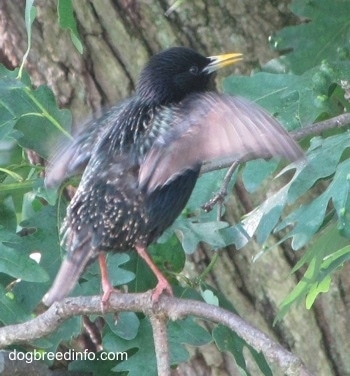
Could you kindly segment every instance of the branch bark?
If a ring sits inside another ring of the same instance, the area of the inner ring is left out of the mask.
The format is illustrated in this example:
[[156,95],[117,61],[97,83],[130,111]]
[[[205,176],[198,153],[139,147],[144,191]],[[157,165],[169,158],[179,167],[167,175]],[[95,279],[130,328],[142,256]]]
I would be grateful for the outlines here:
[[[272,340],[262,332],[252,326],[235,314],[224,309],[198,301],[165,296],[161,296],[157,304],[153,304],[151,297],[152,290],[145,293],[125,294],[112,293],[109,304],[104,313],[126,311],[142,312],[151,318],[152,326],[156,331],[158,345],[166,340],[165,322],[167,318],[174,320],[182,319],[190,315],[224,325],[234,331],[248,343],[259,352],[263,353],[267,360],[278,365],[286,376],[293,376],[297,375],[308,376],[313,376],[299,358]],[[27,322],[4,327],[0,329],[0,348],[14,344],[25,343],[52,333],[62,322],[76,315],[102,314],[100,296],[68,298],[59,303],[53,304],[46,312]],[[160,375],[168,375],[163,367],[164,373]]]
[[150,314],[150,319],[152,327],[154,340],[154,345],[156,356],[157,364],[158,376],[170,376],[171,374],[170,370],[169,353],[168,339],[167,330],[166,324],[168,320],[166,315],[161,313],[159,314]]
[[350,113],[345,113],[335,117],[316,123],[310,125],[297,130],[290,133],[295,140],[299,140],[305,137],[310,136],[314,136],[318,135],[327,130],[346,126],[350,124]]

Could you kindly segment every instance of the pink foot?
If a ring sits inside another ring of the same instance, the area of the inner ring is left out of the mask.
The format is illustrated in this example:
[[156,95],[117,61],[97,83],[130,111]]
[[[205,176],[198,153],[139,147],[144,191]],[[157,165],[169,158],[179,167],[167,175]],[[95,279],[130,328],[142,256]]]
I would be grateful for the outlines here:
[[170,296],[173,296],[173,292],[171,287],[168,281],[163,277],[158,280],[158,284],[157,285],[153,291],[152,296],[152,301],[155,303],[157,303],[160,297],[163,292]]
[[101,298],[101,304],[104,309],[108,307],[108,303],[110,298],[110,295],[113,293],[119,293],[122,291],[116,288],[115,288],[109,284],[108,286],[104,285],[102,288],[103,288],[103,294]]
[[102,297],[101,298],[101,308],[103,313],[108,306],[108,303],[110,296],[113,292],[117,292],[120,293],[120,290],[113,287],[110,282],[108,278],[108,274],[106,262],[105,255],[101,253],[99,256],[99,261],[101,273],[101,282],[103,293]]
[[166,292],[168,295],[173,296],[173,295],[172,289],[169,283],[163,275],[158,269],[149,256],[146,251],[146,248],[142,246],[136,246],[135,248],[138,253],[144,260],[153,272],[157,278],[159,280],[158,281],[157,285],[153,291],[152,296],[152,300],[155,304],[156,303],[158,302],[159,298],[163,292]]

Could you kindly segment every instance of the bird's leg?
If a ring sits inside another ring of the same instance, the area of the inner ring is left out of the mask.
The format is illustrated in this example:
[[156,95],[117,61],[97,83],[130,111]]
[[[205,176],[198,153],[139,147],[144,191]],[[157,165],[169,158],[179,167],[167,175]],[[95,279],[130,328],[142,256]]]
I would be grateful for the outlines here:
[[158,279],[158,281],[157,285],[152,294],[152,300],[156,303],[159,299],[160,295],[165,291],[166,292],[171,296],[173,295],[172,289],[169,283],[150,258],[146,251],[146,247],[140,246],[136,246],[135,248],[138,253],[140,257],[142,257]]
[[103,293],[101,300],[102,306],[102,310],[106,307],[110,296],[112,292],[119,292],[121,291],[117,289],[112,286],[109,280],[108,275],[108,271],[107,267],[105,254],[101,253],[100,253],[98,257],[101,274],[101,282]]
[[240,162],[239,163],[239,160],[233,163],[228,170],[224,178],[221,186],[218,192],[216,192],[214,196],[206,203],[201,206],[204,211],[208,212],[212,210],[214,206],[218,203],[221,205],[223,202],[227,194],[227,191],[228,185],[234,173]]

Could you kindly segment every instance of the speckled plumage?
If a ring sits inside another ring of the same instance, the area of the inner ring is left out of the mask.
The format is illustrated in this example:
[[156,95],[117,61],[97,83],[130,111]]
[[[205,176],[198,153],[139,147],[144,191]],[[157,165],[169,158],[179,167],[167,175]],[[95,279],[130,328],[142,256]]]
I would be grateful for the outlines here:
[[172,224],[186,204],[197,180],[201,165],[207,159],[223,158],[235,156],[239,159],[246,157],[266,157],[278,155],[293,159],[299,158],[302,154],[299,148],[278,123],[258,107],[245,100],[208,92],[210,76],[215,69],[227,64],[227,58],[232,62],[237,61],[237,54],[206,58],[189,49],[183,48],[173,48],[154,56],[142,72],[135,96],[114,107],[98,120],[92,123],[58,154],[48,171],[47,184],[57,184],[67,177],[84,170],[80,184],[67,210],[67,214],[62,227],[62,243],[68,252],[52,287],[43,300],[48,305],[66,296],[73,287],[88,262],[104,251],[123,251],[135,248],[155,272],[159,281],[156,299],[163,290],[171,291],[160,274],[142,254],[147,246]]

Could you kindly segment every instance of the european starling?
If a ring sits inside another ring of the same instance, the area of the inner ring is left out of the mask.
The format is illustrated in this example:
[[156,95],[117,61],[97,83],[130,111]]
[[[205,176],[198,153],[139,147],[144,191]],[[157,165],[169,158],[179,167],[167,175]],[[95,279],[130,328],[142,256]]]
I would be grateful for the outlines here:
[[302,158],[302,151],[279,123],[256,105],[244,99],[216,93],[210,90],[210,78],[217,69],[241,60],[242,55],[236,53],[217,56],[205,57],[189,48],[175,47],[164,51],[152,57],[141,73],[135,95],[116,106],[81,131],[74,140],[62,150],[54,160],[48,171],[46,180],[48,185],[57,184],[69,176],[83,172],[80,184],[69,206],[61,231],[63,245],[68,251],[52,287],[42,300],[47,306],[62,299],[68,295],[88,263],[99,256],[104,294],[101,301],[106,302],[112,289],[107,279],[104,252],[134,250],[147,262],[159,281],[152,296],[156,302],[162,292],[172,293],[170,285],[153,263],[147,253],[146,247],[160,236],[175,220],[186,204],[194,187],[203,161],[235,157],[239,159],[279,156],[294,160]]

